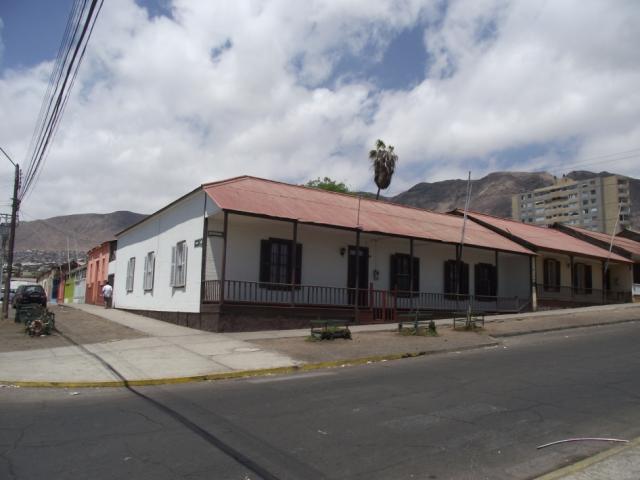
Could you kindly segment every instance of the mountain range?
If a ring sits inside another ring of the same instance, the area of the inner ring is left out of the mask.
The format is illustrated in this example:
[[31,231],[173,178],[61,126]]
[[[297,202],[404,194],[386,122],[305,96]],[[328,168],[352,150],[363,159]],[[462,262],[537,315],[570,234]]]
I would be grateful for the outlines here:
[[[105,241],[113,238],[115,233],[143,219],[146,215],[127,211],[118,211],[106,214],[78,214],[53,217],[45,220],[25,221],[18,225],[16,240],[17,261],[35,261],[47,253],[66,260],[67,250],[71,252],[71,256],[82,258],[87,250]],[[531,173],[519,172],[494,172],[471,182],[470,209],[481,212],[503,217],[511,217],[511,195],[554,184],[554,176],[546,172]],[[442,212],[464,207],[467,184],[466,180],[455,179],[429,183],[427,182],[418,183],[406,191],[386,199],[393,202]],[[640,208],[633,209],[634,205],[640,207],[640,180],[630,178],[630,192],[632,208],[632,225],[636,228],[640,228]],[[612,175],[607,172],[572,171],[566,176],[578,180],[600,176]]]

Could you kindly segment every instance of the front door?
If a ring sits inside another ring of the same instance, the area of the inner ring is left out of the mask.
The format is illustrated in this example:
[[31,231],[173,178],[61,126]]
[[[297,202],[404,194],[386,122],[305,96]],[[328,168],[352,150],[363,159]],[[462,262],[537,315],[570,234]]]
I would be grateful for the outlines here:
[[349,246],[348,251],[348,295],[350,304],[354,304],[356,283],[356,262],[359,261],[358,269],[359,283],[358,281],[359,295],[358,303],[361,307],[367,305],[367,299],[369,276],[368,278],[369,262],[369,249],[366,247],[360,247],[359,251],[359,255],[355,255],[357,250],[355,246]]

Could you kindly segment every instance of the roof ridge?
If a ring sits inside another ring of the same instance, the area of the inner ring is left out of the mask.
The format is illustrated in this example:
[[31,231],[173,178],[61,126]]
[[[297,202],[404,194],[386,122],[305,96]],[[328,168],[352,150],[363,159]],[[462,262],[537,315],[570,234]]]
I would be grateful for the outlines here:
[[394,202],[387,200],[378,200],[349,193],[337,192],[309,186],[290,183],[284,181],[276,180],[250,175],[242,175],[244,176],[233,177],[229,179],[211,182],[202,185],[203,189],[205,187],[220,185],[234,182],[245,179],[252,179],[307,190],[315,191],[322,194],[335,195],[351,198],[360,198],[361,200],[375,204],[384,204],[417,211],[426,212],[447,217],[453,216],[446,212],[438,212],[430,209]]
[[[498,219],[503,221],[507,221],[513,223],[530,227],[547,230],[553,230],[547,226],[536,225],[518,221],[514,219],[501,217],[494,215],[475,211],[471,210],[467,210],[467,215],[471,214],[472,215],[476,214]],[[455,210],[460,210],[459,208]]]

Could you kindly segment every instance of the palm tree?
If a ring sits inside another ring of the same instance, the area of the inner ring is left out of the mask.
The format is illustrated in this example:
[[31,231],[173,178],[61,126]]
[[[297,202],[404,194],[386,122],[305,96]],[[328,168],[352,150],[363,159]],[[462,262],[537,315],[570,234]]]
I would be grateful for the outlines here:
[[372,162],[374,171],[374,180],[378,188],[376,196],[376,201],[379,197],[380,189],[385,189],[389,187],[395,168],[398,158],[394,151],[394,147],[390,145],[387,147],[383,141],[378,139],[376,143],[376,148],[371,150],[369,153],[369,158]]

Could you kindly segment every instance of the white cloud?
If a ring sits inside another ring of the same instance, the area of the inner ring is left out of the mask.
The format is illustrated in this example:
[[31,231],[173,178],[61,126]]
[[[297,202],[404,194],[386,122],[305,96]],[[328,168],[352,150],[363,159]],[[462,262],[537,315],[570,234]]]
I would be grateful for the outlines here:
[[[571,141],[580,146],[571,161],[640,147],[640,64],[635,46],[640,43],[640,32],[633,28],[640,16],[640,5],[634,2],[620,3],[615,9],[605,2],[522,2],[463,0],[452,2],[443,14],[436,1],[311,1],[199,2],[175,0],[171,18],[150,16],[131,0],[106,1],[74,92],[40,180],[23,208],[34,217],[69,213],[125,209],[149,213],[205,181],[248,173],[297,183],[326,174],[359,189],[374,190],[366,153],[377,137],[395,145],[401,159],[391,191],[399,191],[418,182],[465,176],[470,168],[476,177],[492,168],[503,168],[495,154],[506,149]],[[366,54],[380,60],[395,34],[419,24],[425,25],[425,46],[430,56],[428,76],[411,90],[380,91],[366,79],[325,86],[342,59]],[[0,80],[0,126],[3,145],[17,158],[24,159],[52,64],[47,63],[22,71],[5,71]],[[606,167],[638,175],[631,162]],[[535,169],[535,164],[524,162],[522,168]],[[11,175],[7,166],[2,165],[3,175]]]

